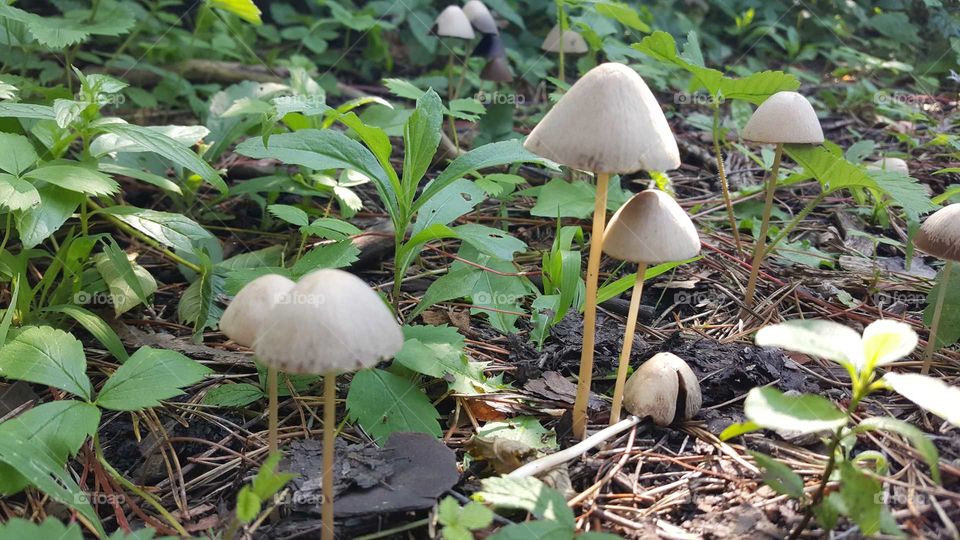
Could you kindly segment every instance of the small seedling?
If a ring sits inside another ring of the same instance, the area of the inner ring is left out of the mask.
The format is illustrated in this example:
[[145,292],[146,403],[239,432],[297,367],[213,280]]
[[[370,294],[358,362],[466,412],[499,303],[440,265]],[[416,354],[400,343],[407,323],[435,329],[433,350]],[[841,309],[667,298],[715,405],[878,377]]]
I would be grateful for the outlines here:
[[[811,497],[806,495],[802,478],[780,462],[762,454],[754,454],[765,473],[765,481],[775,490],[806,505],[806,515],[790,536],[798,539],[814,515],[824,528],[833,529],[840,515],[846,515],[857,524],[865,535],[878,533],[900,534],[893,517],[882,503],[882,483],[874,475],[882,472],[883,463],[875,459],[875,452],[853,453],[858,434],[876,430],[892,433],[906,438],[928,464],[932,480],[940,482],[937,449],[925,434],[910,423],[891,417],[869,417],[857,422],[854,415],[865,398],[876,392],[892,388],[936,414],[942,414],[952,406],[936,400],[956,399],[958,392],[945,390],[942,381],[914,373],[908,381],[893,373],[881,378],[878,369],[910,354],[917,347],[917,334],[907,324],[886,320],[876,321],[865,328],[862,335],[840,324],[824,320],[788,321],[764,328],[757,333],[756,343],[761,346],[773,346],[834,361],[845,368],[851,380],[851,398],[844,411],[825,398],[814,394],[791,396],[769,387],[751,389],[744,403],[744,410],[749,422],[729,426],[719,437],[724,440],[760,429],[786,430],[797,433],[829,433],[827,462],[819,485]],[[827,486],[839,470],[840,488],[828,494]],[[931,396],[917,400],[917,394]],[[871,462],[878,470],[868,470]]]
[[573,86],[533,130],[524,145],[530,151],[572,168],[594,172],[597,178],[590,249],[587,271],[583,342],[576,400],[573,411],[573,430],[576,437],[584,438],[586,429],[586,409],[592,375],[596,318],[597,292],[602,239],[606,217],[607,194],[610,175],[646,170],[669,170],[680,166],[679,151],[673,134],[655,97],[637,72],[623,64],[605,63],[591,70]]
[[437,511],[437,520],[442,526],[441,533],[444,540],[470,540],[474,538],[473,531],[481,530],[490,526],[493,521],[494,514],[489,508],[478,502],[471,502],[461,507],[453,497],[445,497],[439,504]]
[[271,499],[284,488],[287,483],[297,475],[278,472],[277,467],[281,457],[279,453],[272,453],[262,465],[251,483],[242,487],[237,496],[237,502],[235,512],[223,536],[224,540],[233,540],[240,526],[253,522],[261,512],[263,504]]

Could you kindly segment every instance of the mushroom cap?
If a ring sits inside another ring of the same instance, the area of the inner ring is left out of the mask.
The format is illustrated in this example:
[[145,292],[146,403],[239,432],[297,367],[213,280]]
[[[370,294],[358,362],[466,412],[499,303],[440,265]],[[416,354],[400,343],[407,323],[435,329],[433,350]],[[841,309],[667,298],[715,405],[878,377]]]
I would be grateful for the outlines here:
[[473,39],[475,35],[470,21],[462,9],[458,6],[454,5],[450,5],[443,10],[437,18],[434,24],[438,36],[464,39],[468,40]]
[[464,13],[475,28],[484,34],[499,34],[499,28],[494,17],[485,4],[480,0],[470,0],[464,4],[462,9]]
[[901,173],[904,175],[909,175],[909,167],[906,161],[900,158],[892,157],[885,157],[869,164],[867,168],[879,170],[884,170],[892,172]]
[[825,141],[821,126],[813,107],[805,97],[797,92],[782,91],[774,94],[761,103],[748,121],[742,132],[742,139],[764,143],[784,143],[817,144]]
[[603,238],[603,250],[607,255],[621,260],[638,263],[655,264],[666,262],[684,260],[695,256],[700,252],[701,242],[695,227],[689,216],[672,197],[661,191],[650,189],[636,194],[617,210],[605,230]]
[[490,59],[481,72],[480,77],[482,80],[499,82],[512,82],[514,79],[513,72],[506,57],[494,57]]
[[471,53],[471,56],[483,57],[489,59],[499,57],[506,57],[506,50],[499,34],[484,34],[480,41]]
[[675,138],[655,97],[637,72],[621,63],[604,63],[592,69],[574,84],[530,133],[523,145],[526,149],[541,156],[572,168],[601,173],[628,173],[643,169],[652,170],[667,170],[677,168],[680,164],[679,152]]
[[384,359],[389,358],[401,349],[404,341],[401,329],[390,310],[376,293],[361,279],[347,272],[333,269],[325,269],[310,273],[289,290],[269,314],[269,323],[258,335],[255,349],[258,359],[265,364],[289,373],[318,374],[341,371],[352,371],[372,366]]
[[[589,51],[588,46],[581,34],[568,28],[563,34],[563,49],[564,53],[577,54],[583,54]],[[548,52],[558,53],[561,49],[561,34],[560,25],[556,24],[549,32],[541,45],[541,49]]]
[[219,322],[219,328],[225,335],[239,345],[250,348],[254,346],[259,331],[269,319],[267,314],[295,284],[292,280],[277,274],[267,274],[252,280],[241,289],[226,308]]
[[914,239],[915,246],[929,254],[941,259],[960,262],[960,203],[954,203],[942,208],[931,215],[924,221]]
[[[623,407],[632,414],[641,418],[650,417],[657,425],[667,426],[680,419],[686,420],[692,418],[699,410],[702,404],[702,397],[698,379],[686,362],[672,353],[664,352],[651,357],[627,380],[624,388]],[[682,406],[683,410],[677,411],[678,403]]]

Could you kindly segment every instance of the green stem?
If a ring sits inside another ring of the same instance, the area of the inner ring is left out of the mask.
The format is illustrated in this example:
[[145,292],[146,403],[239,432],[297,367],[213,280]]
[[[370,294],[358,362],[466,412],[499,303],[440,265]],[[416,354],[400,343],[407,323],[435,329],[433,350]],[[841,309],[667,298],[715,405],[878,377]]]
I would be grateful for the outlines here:
[[[109,221],[132,236],[134,236],[146,243],[158,251],[171,261],[184,266],[198,273],[202,273],[203,269],[198,265],[183,258],[166,248],[160,243],[127,224],[114,216],[104,213],[103,216]],[[103,210],[100,206],[91,199],[87,198],[87,203],[96,211]]]
[[154,496],[140,488],[128,480],[112,467],[105,457],[102,451],[99,440],[99,435],[95,434],[93,438],[93,443],[96,457],[105,470],[123,487],[131,491],[145,501],[151,506],[183,537],[189,537],[190,535],[171,513],[165,509],[161,503]]
[[566,19],[563,12],[563,4],[561,0],[556,0],[558,24],[560,28],[559,45],[559,79],[564,82],[566,81],[565,76],[565,64],[564,41],[564,34],[566,30]]
[[[783,149],[783,144],[777,144],[772,169],[766,184],[766,194],[761,227],[759,235],[754,244],[751,271],[745,296],[745,308],[748,310],[753,307],[756,287],[761,265],[764,258],[766,241],[778,179]],[[741,318],[745,318],[744,314]]]
[[5,218],[5,226],[2,241],[0,241],[0,251],[4,250],[8,242],[10,237],[10,233],[12,226],[12,213],[8,212]]
[[720,132],[720,109],[718,103],[714,107],[712,133],[713,147],[716,159],[718,174],[721,183],[722,193],[727,212],[728,220],[731,227],[738,255],[742,257],[744,253],[741,241],[731,198],[719,140]]
[[809,202],[768,245],[763,254],[764,258],[770,256],[776,245],[792,232],[800,222],[810,214],[826,197],[827,192],[821,192],[818,196]]
[[928,374],[932,363],[933,355],[936,349],[936,343],[939,325],[947,289],[948,289],[953,261],[947,260],[941,279],[938,285],[939,289],[935,306],[932,324],[925,350],[921,374]]

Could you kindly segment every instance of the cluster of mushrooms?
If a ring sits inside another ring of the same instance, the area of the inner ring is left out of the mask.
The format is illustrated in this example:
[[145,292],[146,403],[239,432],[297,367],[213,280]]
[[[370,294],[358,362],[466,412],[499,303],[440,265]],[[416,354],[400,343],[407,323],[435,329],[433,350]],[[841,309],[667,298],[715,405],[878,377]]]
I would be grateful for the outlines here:
[[242,288],[228,306],[220,321],[220,330],[237,344],[253,349],[259,362],[266,366],[269,401],[269,447],[271,454],[278,451],[278,373],[323,375],[323,464],[322,539],[334,539],[333,474],[336,415],[336,375],[371,367],[395,355],[403,346],[402,331],[391,311],[376,292],[358,277],[340,270],[326,269],[310,273],[295,283],[284,276],[272,274],[259,277]]
[[[461,7],[453,4],[445,8],[435,20],[434,29],[437,36],[468,41],[474,40],[478,31],[481,35],[481,39],[471,55],[487,58],[487,63],[480,74],[481,80],[497,82],[513,82],[513,73],[506,56],[506,51],[501,41],[499,27],[491,12],[481,0],[470,0]],[[452,82],[452,70],[454,55],[451,47],[449,66],[450,86],[447,97],[454,98],[456,91]]]

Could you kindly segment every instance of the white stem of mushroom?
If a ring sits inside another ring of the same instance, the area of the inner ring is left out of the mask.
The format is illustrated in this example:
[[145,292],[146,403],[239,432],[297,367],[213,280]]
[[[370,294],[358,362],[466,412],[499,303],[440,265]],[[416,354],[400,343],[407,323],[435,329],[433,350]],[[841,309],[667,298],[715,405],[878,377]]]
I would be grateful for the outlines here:
[[278,452],[278,373],[275,367],[268,366],[267,376],[268,396],[268,442],[270,455]]
[[322,540],[334,540],[334,498],[333,487],[336,423],[336,411],[335,407],[336,389],[336,374],[331,372],[324,375],[324,388],[323,401],[324,405],[323,420],[323,463],[322,486],[323,492],[322,509]]
[[520,478],[538,475],[571,460],[575,459],[617,435],[638,424],[642,420],[635,416],[630,416],[613,425],[609,426],[569,448],[554,453],[528,463],[516,469],[507,475],[509,477]]
[[629,361],[632,349],[640,303],[643,290],[644,278],[647,267],[646,263],[639,263],[635,281],[632,291],[622,348],[620,356],[610,416],[610,425],[616,424],[620,419],[623,395]]

